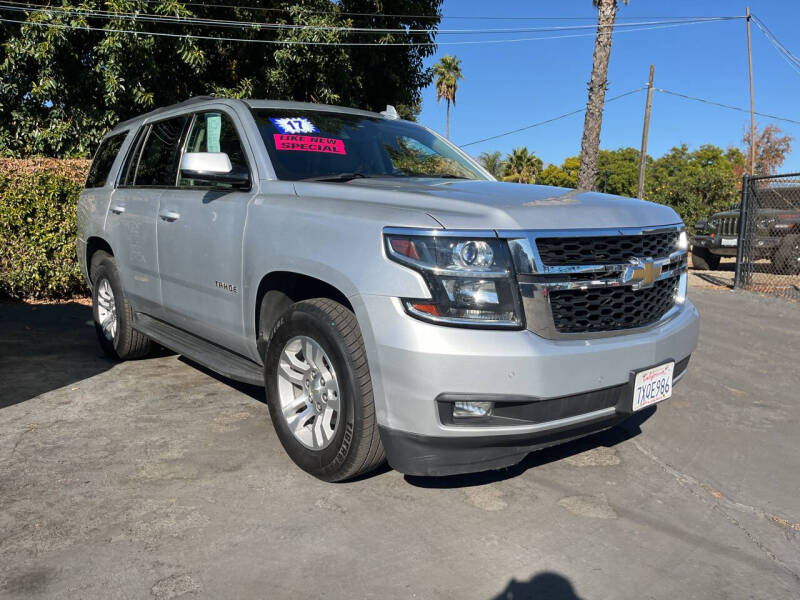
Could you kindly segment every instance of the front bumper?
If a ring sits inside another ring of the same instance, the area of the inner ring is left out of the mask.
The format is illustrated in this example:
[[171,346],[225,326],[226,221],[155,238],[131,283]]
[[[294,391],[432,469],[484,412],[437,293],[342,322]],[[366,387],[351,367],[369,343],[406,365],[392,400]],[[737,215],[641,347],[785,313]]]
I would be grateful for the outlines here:
[[[413,474],[446,474],[497,468],[517,462],[528,452],[613,426],[626,416],[619,408],[618,399],[606,399],[603,408],[587,400],[574,400],[602,390],[627,388],[631,372],[671,360],[681,361],[689,356],[696,346],[699,328],[699,315],[689,300],[672,319],[643,332],[589,340],[547,340],[528,331],[494,331],[453,328],[424,323],[406,315],[398,300],[383,296],[358,296],[351,298],[362,328],[373,382],[377,416],[390,465],[403,472]],[[517,402],[551,402],[555,408],[532,421],[458,425],[445,422],[440,412],[440,399],[455,395],[505,397]]]
[[[503,468],[519,463],[530,452],[560,444],[611,428],[631,416],[630,407],[632,389],[630,385],[622,385],[568,397],[544,400],[528,398],[524,401],[515,397],[492,396],[496,407],[511,407],[541,414],[552,413],[555,418],[536,423],[538,430],[528,433],[473,437],[438,437],[426,436],[380,427],[382,442],[392,468],[409,475],[422,476],[443,476]],[[688,357],[675,364],[674,384],[685,374],[689,361]],[[590,412],[575,412],[578,408],[597,404]],[[488,399],[478,395],[473,400]]]
[[[708,249],[712,254],[725,257],[732,257],[737,256],[737,246],[722,246],[722,239],[736,239],[736,236],[725,236],[695,235],[690,240],[691,247],[700,247]],[[757,258],[771,255],[781,244],[782,238],[778,236],[761,236],[755,235],[751,245],[751,250]]]

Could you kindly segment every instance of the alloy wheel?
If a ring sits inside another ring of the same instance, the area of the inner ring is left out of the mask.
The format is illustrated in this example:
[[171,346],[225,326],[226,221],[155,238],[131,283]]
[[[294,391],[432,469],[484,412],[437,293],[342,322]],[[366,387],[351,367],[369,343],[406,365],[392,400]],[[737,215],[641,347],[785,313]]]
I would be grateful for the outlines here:
[[104,335],[106,339],[113,342],[117,334],[118,321],[116,311],[116,305],[113,290],[108,279],[102,279],[99,283],[97,298],[97,308],[98,320]]
[[332,442],[340,421],[340,391],[337,376],[330,359],[318,342],[307,336],[296,336],[287,341],[280,355],[277,378],[280,409],[289,429],[300,443],[313,450],[322,450]]

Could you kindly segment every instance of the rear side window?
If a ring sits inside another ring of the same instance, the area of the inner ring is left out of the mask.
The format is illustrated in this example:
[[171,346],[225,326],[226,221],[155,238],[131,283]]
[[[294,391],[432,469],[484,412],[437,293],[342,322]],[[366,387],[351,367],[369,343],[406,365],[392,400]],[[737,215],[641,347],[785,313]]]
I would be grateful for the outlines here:
[[142,144],[147,134],[148,126],[140,128],[132,144],[130,145],[120,178],[119,185],[123,187],[133,185]]
[[103,187],[109,175],[111,168],[128,132],[124,132],[107,138],[102,141],[96,153],[89,172],[86,182],[85,187],[90,188]]
[[179,162],[181,154],[181,143],[190,117],[184,115],[152,124],[144,144],[135,175],[134,185],[141,186],[174,187],[176,184]]

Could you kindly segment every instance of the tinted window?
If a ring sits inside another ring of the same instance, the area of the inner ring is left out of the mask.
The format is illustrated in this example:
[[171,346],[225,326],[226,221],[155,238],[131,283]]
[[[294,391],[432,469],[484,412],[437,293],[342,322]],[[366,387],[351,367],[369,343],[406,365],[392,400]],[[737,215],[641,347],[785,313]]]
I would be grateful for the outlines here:
[[405,121],[362,115],[324,111],[277,109],[257,109],[254,113],[258,127],[279,179],[296,180],[356,173],[364,176],[387,177],[434,177],[476,179],[487,179],[481,172],[448,143],[422,127]]
[[133,185],[141,149],[143,141],[146,137],[148,126],[140,128],[133,143],[131,145],[127,154],[126,161],[122,169],[122,173],[119,182],[119,186],[126,186]]
[[152,124],[143,148],[136,173],[135,186],[147,186],[170,187],[175,186],[181,152],[181,143],[185,129],[189,119],[186,115]]
[[[240,139],[233,122],[229,116],[220,112],[209,112],[198,114],[192,126],[185,152],[222,152],[228,155],[233,169],[248,169],[247,163]],[[181,177],[180,182],[181,186],[223,187],[230,188],[230,184],[214,183],[189,179]]]
[[102,141],[96,153],[89,172],[85,186],[88,188],[100,187],[104,186],[115,159],[128,133],[124,132],[110,137]]

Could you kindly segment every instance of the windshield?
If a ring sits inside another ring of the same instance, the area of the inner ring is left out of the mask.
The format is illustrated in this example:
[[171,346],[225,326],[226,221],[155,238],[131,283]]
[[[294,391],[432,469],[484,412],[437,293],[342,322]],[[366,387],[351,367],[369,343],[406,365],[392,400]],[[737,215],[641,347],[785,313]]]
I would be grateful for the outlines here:
[[278,178],[293,181],[312,179],[345,181],[365,177],[427,177],[487,180],[479,170],[447,143],[422,127],[403,121],[336,112],[276,109],[256,109],[253,113]]

